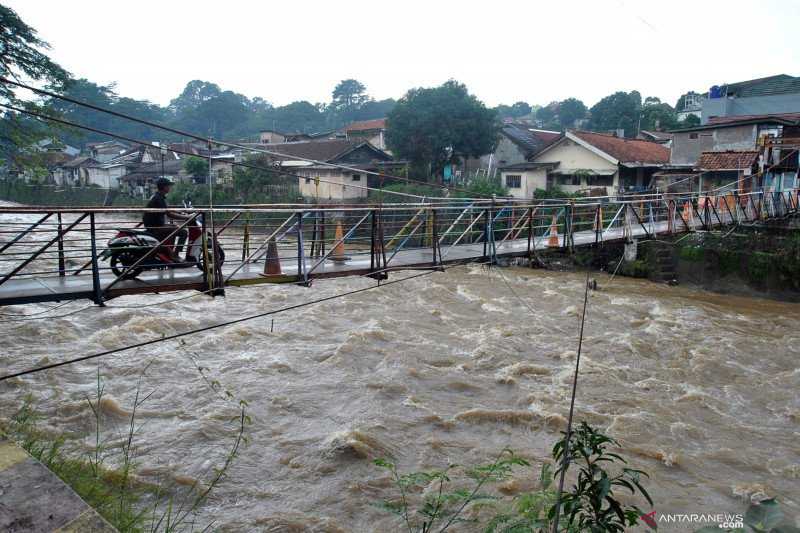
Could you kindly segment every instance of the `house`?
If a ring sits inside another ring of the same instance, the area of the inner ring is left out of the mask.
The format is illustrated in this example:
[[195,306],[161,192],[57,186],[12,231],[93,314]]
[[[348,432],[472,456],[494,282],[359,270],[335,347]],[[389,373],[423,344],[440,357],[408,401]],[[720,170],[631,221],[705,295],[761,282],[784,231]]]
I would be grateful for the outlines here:
[[612,135],[576,130],[569,130],[555,141],[548,145],[525,162],[500,168],[502,182],[516,198],[531,198],[535,190],[559,188],[569,193],[586,192],[597,195],[613,195],[619,192],[641,191],[649,187],[654,173],[669,162],[670,150],[662,144],[638,139],[628,139]]
[[134,196],[147,196],[153,184],[158,177],[164,176],[177,181],[182,181],[188,178],[183,168],[183,158],[175,152],[170,151],[166,146],[146,145],[132,148],[127,150],[118,156],[103,163],[89,167],[89,177],[90,183],[103,187],[120,189]]
[[[367,197],[368,193],[364,186],[374,186],[374,180],[369,180],[366,171],[387,171],[405,164],[393,161],[391,155],[366,141],[358,139],[325,139],[321,140],[271,144],[265,148],[276,154],[268,156],[275,165],[299,176],[298,180],[300,193],[306,198],[320,200],[347,200]],[[331,165],[331,162],[351,167],[347,170]]]
[[88,156],[79,156],[66,161],[53,168],[51,172],[54,181],[57,185],[72,186],[86,186],[91,183],[90,176],[91,168],[99,164],[99,162]]
[[272,130],[263,130],[259,132],[259,143],[264,144],[268,144],[281,143],[286,142],[286,135],[282,133]]
[[113,141],[89,143],[86,146],[86,150],[91,158],[98,162],[102,163],[117,157],[130,148],[130,146],[119,141],[111,140]]
[[707,96],[702,100],[701,119],[701,124],[709,124],[715,118],[773,114],[800,113],[800,77],[795,77],[785,74],[772,76],[712,87]]
[[740,188],[746,191],[758,188],[761,184],[759,179],[754,184],[746,177],[757,175],[759,167],[760,152],[756,150],[728,150],[724,151],[710,151],[701,153],[698,163],[695,169],[697,176],[696,182],[699,192],[742,183],[741,187],[730,187],[733,188]]
[[644,130],[640,130],[640,131],[636,138],[640,139],[655,142],[662,144],[669,148],[671,147],[673,135],[672,133],[666,132]]
[[701,154],[705,152],[717,152],[731,150],[755,150],[760,139],[783,136],[785,128],[795,128],[800,120],[800,112],[792,114],[757,115],[726,117],[715,117],[706,124],[672,131],[673,137],[670,160],[671,165],[693,167],[697,165]]
[[57,139],[51,138],[38,140],[33,146],[35,151],[39,152],[54,153],[61,153],[65,154],[69,157],[76,157],[81,151],[77,148],[66,144]]
[[355,140],[365,140],[371,143],[375,147],[381,150],[386,150],[386,142],[385,138],[386,128],[386,118],[352,122],[344,128],[344,134],[346,139]]
[[679,122],[683,122],[690,116],[694,116],[700,119],[702,114],[702,101],[704,96],[693,91],[685,93],[682,97],[683,99],[683,104],[681,108],[676,110],[676,117]]
[[487,175],[494,176],[498,168],[526,162],[534,155],[562,136],[559,132],[539,129],[520,123],[508,123],[502,127],[496,148],[491,154],[481,157],[481,167],[486,169]]

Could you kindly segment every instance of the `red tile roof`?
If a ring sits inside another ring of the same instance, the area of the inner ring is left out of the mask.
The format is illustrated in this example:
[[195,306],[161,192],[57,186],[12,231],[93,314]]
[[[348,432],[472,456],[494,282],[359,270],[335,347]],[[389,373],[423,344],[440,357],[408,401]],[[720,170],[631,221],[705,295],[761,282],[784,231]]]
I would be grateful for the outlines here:
[[377,119],[353,122],[345,127],[345,132],[358,131],[363,131],[385,129],[386,127],[386,118]]
[[697,165],[701,170],[735,170],[751,168],[756,163],[758,156],[758,152],[754,151],[726,151],[722,152],[702,152]]
[[582,140],[623,163],[642,163],[665,164],[669,162],[670,156],[670,149],[659,143],[636,139],[621,138],[614,135],[575,130],[569,132]]
[[778,119],[794,122],[800,120],[800,113],[784,113],[780,114],[743,115],[736,116],[710,117],[708,121],[708,125],[733,123],[743,121],[763,120],[768,121]]

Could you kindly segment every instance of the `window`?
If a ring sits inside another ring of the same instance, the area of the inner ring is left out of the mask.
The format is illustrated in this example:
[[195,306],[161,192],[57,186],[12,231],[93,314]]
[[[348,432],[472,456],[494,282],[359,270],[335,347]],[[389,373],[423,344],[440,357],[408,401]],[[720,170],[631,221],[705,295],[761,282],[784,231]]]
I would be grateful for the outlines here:
[[581,183],[580,175],[561,175],[557,177],[557,185],[570,185],[579,186]]
[[592,175],[587,177],[587,186],[609,186],[613,185],[613,175]]
[[694,140],[698,139],[698,133],[691,133],[689,134],[689,138],[690,140]]
[[506,186],[509,188],[521,188],[521,175],[506,175]]
[[361,175],[359,174],[353,174],[352,177],[352,181],[360,181],[361,179]]

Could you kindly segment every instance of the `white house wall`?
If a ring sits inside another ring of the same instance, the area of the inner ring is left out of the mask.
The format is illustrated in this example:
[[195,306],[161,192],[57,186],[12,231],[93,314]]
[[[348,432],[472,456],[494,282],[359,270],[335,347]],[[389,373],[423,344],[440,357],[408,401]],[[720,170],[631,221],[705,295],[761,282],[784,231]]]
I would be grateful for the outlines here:
[[[613,172],[613,181],[611,186],[605,186],[609,193],[619,188],[618,165],[578,144],[570,139],[565,139],[558,144],[535,157],[533,161],[538,163],[543,162],[559,163],[556,170],[567,173],[571,171],[582,170],[586,171],[590,174],[594,171],[601,173]],[[565,185],[560,183],[556,177],[555,185],[566,192],[573,193],[593,186],[589,185],[585,176],[581,180],[580,185]]]
[[535,189],[545,189],[547,181],[545,168],[538,169],[524,170],[503,170],[501,173],[502,184],[506,186],[508,176],[513,176],[517,175],[521,176],[520,187],[516,188],[507,187],[510,194],[516,198],[525,199],[532,199]]
[[[325,200],[339,200],[365,198],[368,194],[368,190],[364,188],[367,184],[367,175],[362,173],[359,181],[354,181],[352,172],[347,171],[343,173],[338,170],[326,170],[305,169],[296,171],[304,177],[298,178],[299,192],[305,198]],[[314,177],[320,177],[320,182],[316,184]]]

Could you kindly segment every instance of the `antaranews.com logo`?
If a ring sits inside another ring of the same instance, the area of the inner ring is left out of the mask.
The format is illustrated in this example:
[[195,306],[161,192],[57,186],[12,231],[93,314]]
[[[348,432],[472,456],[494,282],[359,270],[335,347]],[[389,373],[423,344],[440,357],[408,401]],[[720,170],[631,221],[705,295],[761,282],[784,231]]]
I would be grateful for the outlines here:
[[701,526],[712,526],[716,525],[721,529],[744,528],[744,516],[740,514],[714,513],[691,513],[687,514],[677,513],[658,513],[655,510],[641,516],[642,521],[652,529],[658,529],[659,525],[675,524]]

